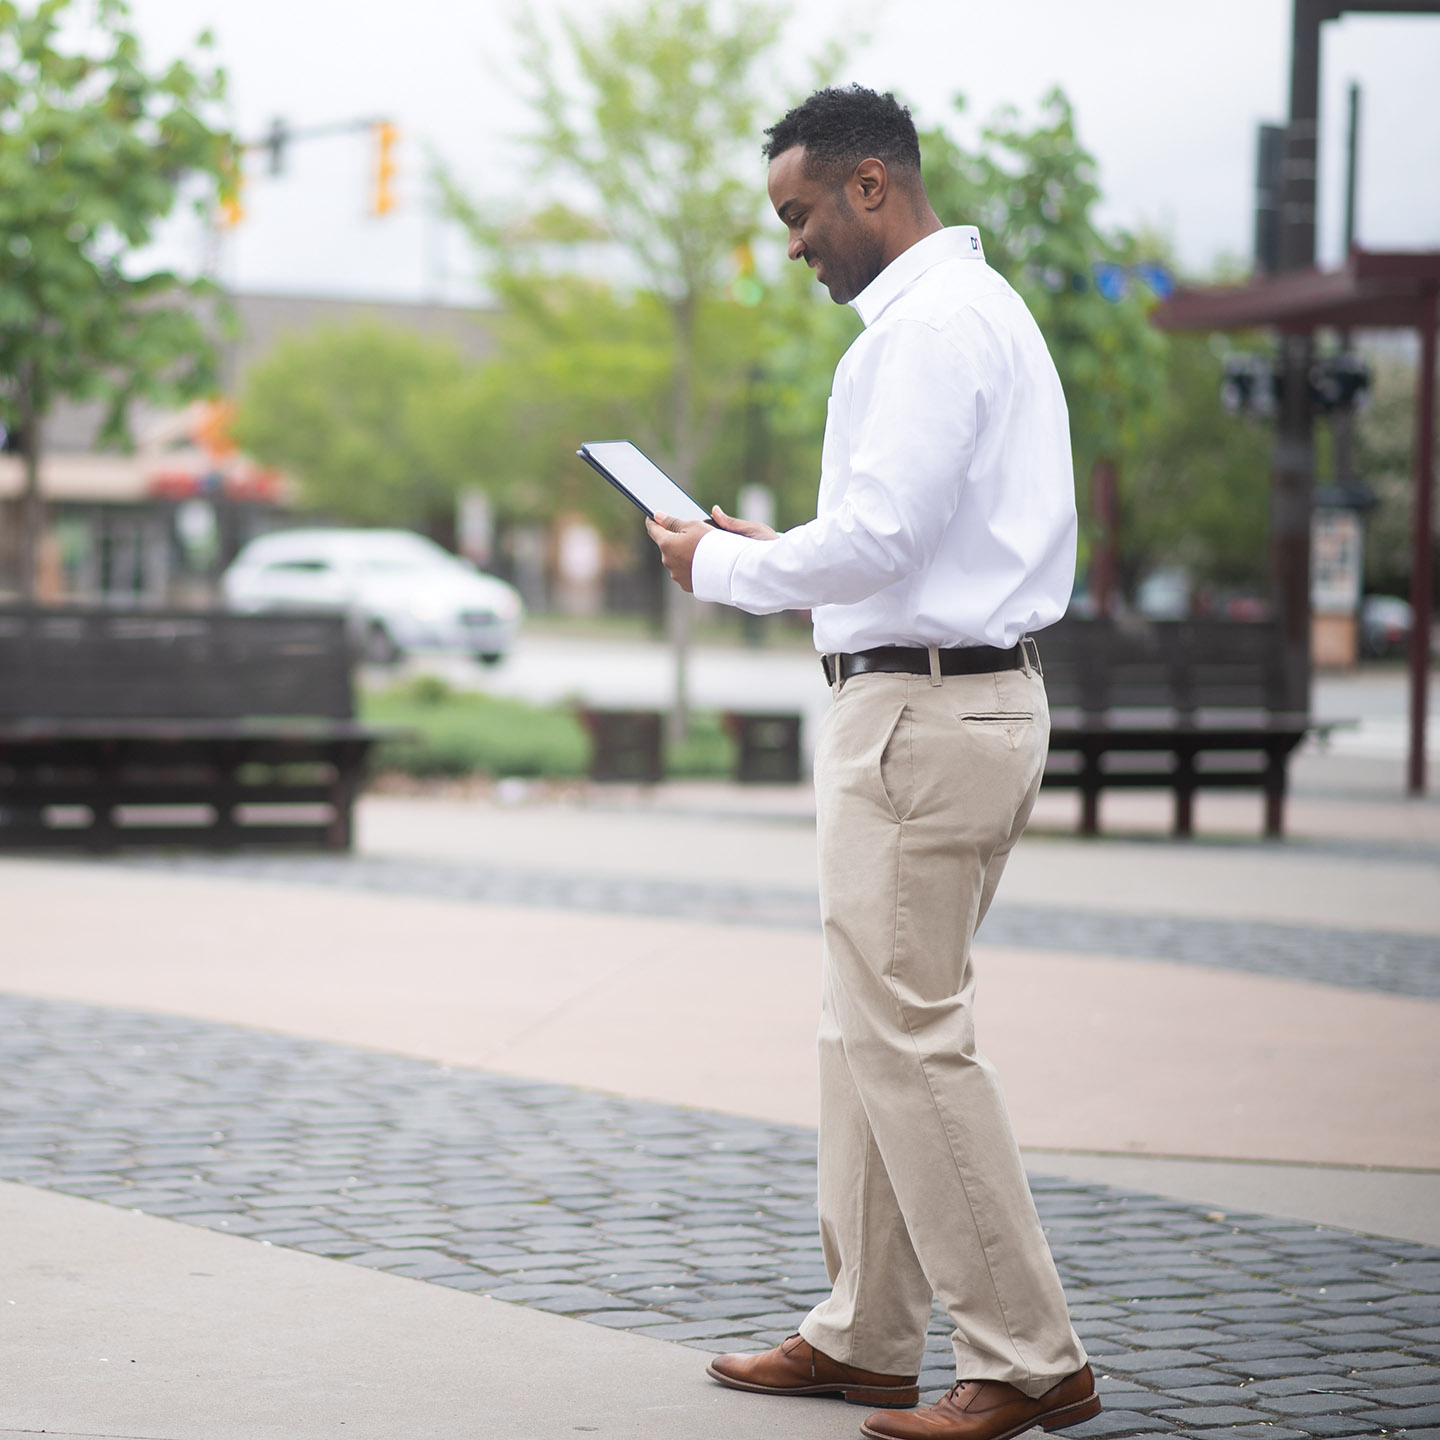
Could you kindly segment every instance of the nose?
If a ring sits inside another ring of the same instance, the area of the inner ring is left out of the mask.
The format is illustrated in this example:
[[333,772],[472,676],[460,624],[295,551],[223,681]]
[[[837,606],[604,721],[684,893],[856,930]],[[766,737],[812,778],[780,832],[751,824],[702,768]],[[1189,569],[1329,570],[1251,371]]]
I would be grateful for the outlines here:
[[801,259],[805,252],[804,240],[798,235],[794,235],[790,239],[787,249],[788,258],[792,261]]

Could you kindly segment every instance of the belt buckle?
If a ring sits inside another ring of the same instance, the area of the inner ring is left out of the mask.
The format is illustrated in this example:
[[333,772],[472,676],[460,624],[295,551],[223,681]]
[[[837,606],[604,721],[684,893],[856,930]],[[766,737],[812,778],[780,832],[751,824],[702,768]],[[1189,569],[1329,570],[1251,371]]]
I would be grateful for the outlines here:
[[1043,679],[1044,672],[1036,639],[1030,635],[1021,636],[1020,645],[1023,658],[1029,658],[1037,675]]

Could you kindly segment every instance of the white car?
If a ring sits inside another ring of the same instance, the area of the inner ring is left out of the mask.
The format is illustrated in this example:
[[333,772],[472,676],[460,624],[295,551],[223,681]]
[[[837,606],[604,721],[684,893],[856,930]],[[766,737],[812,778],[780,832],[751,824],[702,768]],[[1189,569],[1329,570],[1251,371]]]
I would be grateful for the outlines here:
[[220,582],[227,606],[234,611],[253,613],[270,610],[322,610],[344,613],[358,652],[375,663],[390,663],[411,650],[464,652],[488,663],[497,663],[511,646],[524,611],[520,596],[510,584],[479,572],[422,535],[400,530],[316,529],[277,531],[247,543]]

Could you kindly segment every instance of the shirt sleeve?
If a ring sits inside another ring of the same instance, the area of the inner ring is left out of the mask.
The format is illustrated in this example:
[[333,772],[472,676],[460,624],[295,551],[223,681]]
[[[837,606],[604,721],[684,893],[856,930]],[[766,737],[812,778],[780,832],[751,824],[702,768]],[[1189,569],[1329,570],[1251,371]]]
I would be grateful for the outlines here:
[[836,381],[847,386],[849,476],[837,503],[818,518],[773,540],[755,541],[723,531],[703,537],[695,553],[692,580],[696,596],[759,613],[859,602],[931,563],[956,509],[984,416],[985,390],[967,359],[952,341],[922,321],[898,320],[873,333],[852,371]]

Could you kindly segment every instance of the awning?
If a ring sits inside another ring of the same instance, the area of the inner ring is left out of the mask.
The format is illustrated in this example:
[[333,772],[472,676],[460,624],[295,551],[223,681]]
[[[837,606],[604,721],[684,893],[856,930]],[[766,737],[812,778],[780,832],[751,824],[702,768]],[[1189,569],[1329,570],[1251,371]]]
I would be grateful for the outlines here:
[[1165,331],[1218,331],[1263,328],[1298,331],[1327,327],[1347,329],[1416,328],[1421,324],[1424,295],[1440,284],[1440,252],[1373,252],[1355,249],[1341,269],[1333,271],[1306,270],[1263,278],[1242,285],[1179,289],[1150,312],[1150,322]]

